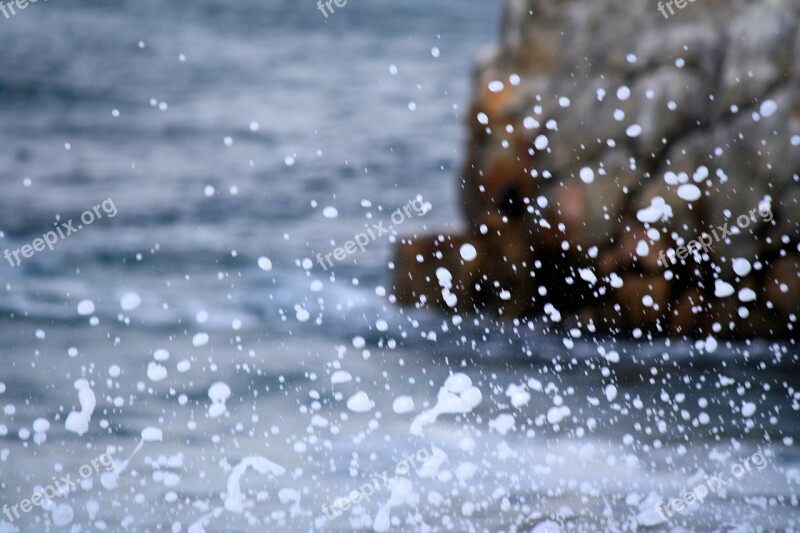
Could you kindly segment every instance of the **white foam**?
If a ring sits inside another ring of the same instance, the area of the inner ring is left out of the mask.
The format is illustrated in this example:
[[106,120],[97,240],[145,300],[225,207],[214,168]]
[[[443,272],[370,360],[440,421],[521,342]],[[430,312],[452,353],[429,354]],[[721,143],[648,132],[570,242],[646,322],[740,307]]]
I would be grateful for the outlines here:
[[749,302],[755,301],[757,298],[756,292],[749,288],[744,288],[739,291],[738,296],[739,300],[744,303]]
[[662,197],[656,196],[651,201],[651,205],[639,210],[636,215],[639,221],[645,223],[654,223],[660,221],[665,221],[673,216],[673,210]]
[[239,464],[234,467],[228,479],[227,486],[227,491],[224,504],[226,510],[236,513],[242,513],[244,510],[244,497],[241,491],[240,482],[241,478],[249,467],[262,475],[271,474],[275,476],[279,476],[285,474],[285,469],[281,466],[261,456],[247,456]]
[[208,343],[209,339],[209,335],[205,332],[201,332],[194,335],[192,341],[193,346],[198,347],[204,346]]
[[271,271],[273,267],[272,263],[270,259],[262,256],[263,257],[259,257],[257,263],[260,269],[264,271]]
[[546,416],[547,420],[551,425],[555,425],[559,423],[571,414],[570,408],[562,405],[563,406],[557,406],[551,407],[548,411]]
[[643,129],[639,124],[631,124],[626,130],[626,135],[631,138],[635,138],[639,137],[642,133]]
[[477,256],[477,251],[473,245],[468,243],[466,243],[461,246],[459,251],[461,258],[465,261],[469,262],[474,260]]
[[119,483],[119,477],[126,469],[131,459],[140,451],[144,444],[145,440],[142,439],[128,458],[122,461],[115,461],[113,470],[109,472],[104,472],[101,476],[101,485],[107,490],[112,490],[117,488]]
[[735,290],[733,286],[727,283],[722,280],[717,279],[715,282],[715,296],[719,298],[724,298],[729,296],[733,294]]
[[433,445],[431,454],[417,470],[416,472],[419,477],[425,479],[433,479],[438,476],[440,468],[448,458],[447,454],[442,450],[434,446]]
[[591,268],[579,268],[579,277],[591,285],[595,285],[597,281],[597,277]]
[[702,194],[701,189],[694,184],[684,184],[679,186],[677,192],[678,196],[682,199],[690,202],[698,200]]
[[375,403],[371,400],[370,400],[366,392],[359,391],[349,398],[347,402],[347,407],[352,411],[359,413],[364,413],[374,409]]
[[489,427],[495,430],[501,435],[505,436],[509,431],[515,430],[515,421],[514,416],[506,413],[498,415],[495,419],[489,421]]
[[159,442],[163,440],[162,430],[158,428],[154,427],[146,427],[141,433],[142,440],[145,442]]
[[743,277],[750,273],[752,267],[750,261],[744,258],[734,258],[732,261],[732,266],[734,271],[738,276]]
[[408,396],[398,396],[393,402],[393,411],[398,414],[405,414],[410,412],[414,410],[415,405],[412,397]]
[[386,503],[379,507],[372,525],[375,532],[381,532],[389,531],[391,527],[391,509],[406,504],[414,506],[419,502],[419,495],[413,491],[413,484],[409,479],[403,478],[395,478],[390,482],[389,487],[391,491],[391,495]]
[[37,418],[33,423],[32,427],[33,427],[34,432],[40,433],[44,433],[50,429],[50,425],[49,421],[43,418]]
[[66,526],[72,522],[74,517],[74,512],[71,506],[65,503],[62,503],[55,506],[52,511],[51,516],[54,525],[58,527]]
[[436,406],[423,412],[412,421],[410,428],[410,434],[417,436],[422,435],[423,427],[434,423],[440,414],[462,414],[470,412],[481,402],[482,398],[480,390],[472,385],[471,379],[464,373],[457,373],[448,377],[438,394]]
[[225,403],[231,394],[231,390],[227,384],[223,382],[216,382],[209,387],[208,395],[213,404],[209,407],[208,412],[209,417],[215,418],[220,416],[226,412],[226,407]]
[[615,400],[617,396],[618,391],[616,386],[612,384],[610,384],[605,387],[604,392],[607,399],[610,402]]
[[95,310],[95,304],[90,300],[86,299],[80,301],[77,306],[77,311],[79,315],[84,316],[91,315]]
[[132,311],[139,307],[141,303],[141,299],[138,294],[132,292],[128,292],[123,294],[120,300],[120,304],[121,308],[125,311]]
[[505,393],[509,398],[512,406],[519,408],[525,405],[529,402],[530,398],[530,393],[526,391],[524,386],[510,384],[507,389]]
[[168,374],[166,367],[159,364],[151,361],[148,365],[147,372],[148,377],[151,381],[156,382],[162,381],[167,378]]
[[773,115],[777,110],[778,106],[774,100],[766,100],[761,103],[759,112],[762,117],[769,117]]
[[65,429],[83,436],[88,430],[90,421],[93,413],[96,407],[96,397],[89,384],[85,379],[77,379],[74,384],[75,388],[78,390],[79,400],[81,407],[81,411],[71,411],[67,417],[65,424]]
[[345,383],[352,381],[352,376],[349,372],[342,370],[336,370],[331,376],[331,382],[333,385]]

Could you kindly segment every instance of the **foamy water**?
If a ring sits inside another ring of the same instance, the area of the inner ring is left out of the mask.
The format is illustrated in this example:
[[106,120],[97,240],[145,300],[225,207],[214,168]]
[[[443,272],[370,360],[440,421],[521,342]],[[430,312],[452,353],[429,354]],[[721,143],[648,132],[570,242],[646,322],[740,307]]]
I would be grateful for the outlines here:
[[[0,530],[260,531],[623,530],[652,526],[700,530],[745,528],[796,529],[800,465],[793,436],[800,433],[797,348],[769,343],[587,341],[549,332],[560,313],[551,304],[546,318],[527,323],[399,310],[386,298],[393,235],[383,236],[325,272],[314,261],[420,194],[432,204],[430,212],[402,223],[401,234],[448,230],[457,218],[456,180],[473,55],[496,37],[498,6],[494,3],[352,2],[325,21],[312,3],[243,1],[229,4],[129,2],[109,6],[42,2],[1,25],[10,45],[0,57],[0,111],[4,132],[0,202],[0,248],[15,248],[48,230],[57,215],[66,220],[111,196],[119,215],[98,221],[49,251],[0,270],[0,503],[12,506],[107,451],[115,458],[114,470],[81,480],[76,490],[12,519],[0,514]],[[769,466],[749,473],[667,523],[654,516],[656,506],[761,448]],[[330,520],[322,508],[383,477],[373,494]],[[424,448],[431,458],[401,473],[399,462]],[[664,206],[654,205],[639,216],[659,217]],[[460,250],[467,261],[476,251]]]

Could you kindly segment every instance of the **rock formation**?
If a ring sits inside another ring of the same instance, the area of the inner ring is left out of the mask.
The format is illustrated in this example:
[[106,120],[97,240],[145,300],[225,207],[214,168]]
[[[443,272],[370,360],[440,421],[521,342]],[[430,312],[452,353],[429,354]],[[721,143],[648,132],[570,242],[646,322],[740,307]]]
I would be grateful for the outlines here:
[[447,312],[487,312],[508,317],[544,315],[553,323],[599,333],[731,338],[800,337],[800,4],[795,0],[672,0],[685,8],[660,11],[653,0],[508,0],[504,8],[501,43],[478,58],[474,79],[474,98],[467,116],[468,146],[459,179],[466,230],[463,235],[433,235],[401,240],[394,261],[394,295],[399,304],[438,307]]

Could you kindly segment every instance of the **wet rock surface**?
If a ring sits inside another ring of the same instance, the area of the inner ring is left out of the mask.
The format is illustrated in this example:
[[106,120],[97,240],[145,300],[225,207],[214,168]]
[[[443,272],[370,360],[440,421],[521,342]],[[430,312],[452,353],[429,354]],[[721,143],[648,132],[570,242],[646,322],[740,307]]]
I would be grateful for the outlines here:
[[431,235],[401,241],[394,264],[394,293],[399,304],[437,307],[447,312],[486,312],[509,317],[544,315],[558,327],[578,327],[588,332],[731,338],[799,336],[800,296],[800,5],[790,0],[732,1],[697,0],[665,19],[654,2],[642,0],[509,0],[505,5],[500,44],[486,51],[477,61],[474,79],[474,98],[467,116],[468,146],[459,178],[466,230],[463,235]]

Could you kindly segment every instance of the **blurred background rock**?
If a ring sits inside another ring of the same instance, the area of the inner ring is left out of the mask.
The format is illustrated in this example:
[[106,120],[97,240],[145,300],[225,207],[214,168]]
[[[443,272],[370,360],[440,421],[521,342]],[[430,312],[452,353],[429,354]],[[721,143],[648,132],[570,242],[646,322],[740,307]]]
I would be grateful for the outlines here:
[[[798,337],[800,312],[800,72],[799,4],[788,0],[738,1],[729,2],[697,0],[666,20],[651,1],[509,0],[505,4],[499,45],[483,51],[474,70],[473,101],[466,125],[469,139],[458,183],[467,233],[456,235],[433,235],[401,244],[397,254],[396,291],[400,302],[409,305],[435,305],[447,311],[487,309],[502,316],[539,316],[550,303],[564,314],[563,326],[577,326],[588,332],[731,337]],[[736,227],[736,218],[760,206],[774,210],[774,222],[757,217],[749,227],[717,243],[705,259],[690,257],[669,269],[656,263],[660,252],[682,246],[726,222]],[[459,250],[465,242],[477,248],[477,259],[465,262]],[[440,282],[442,266],[452,274],[451,289]],[[649,220],[645,210],[654,205],[665,212]],[[734,259],[751,266],[738,273],[731,267]],[[736,290],[717,291],[721,281]]]

